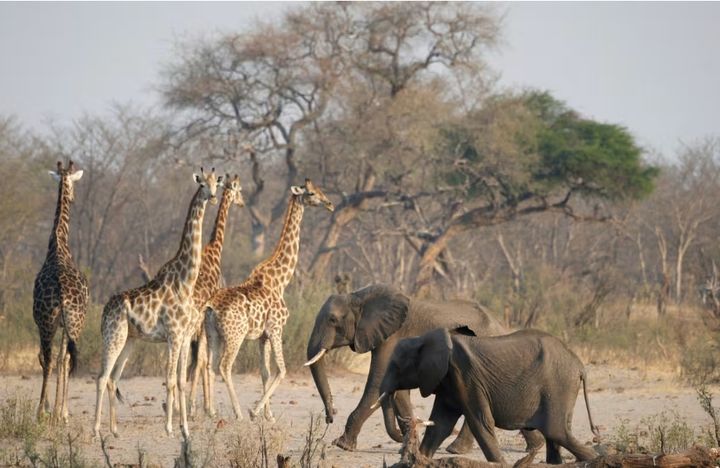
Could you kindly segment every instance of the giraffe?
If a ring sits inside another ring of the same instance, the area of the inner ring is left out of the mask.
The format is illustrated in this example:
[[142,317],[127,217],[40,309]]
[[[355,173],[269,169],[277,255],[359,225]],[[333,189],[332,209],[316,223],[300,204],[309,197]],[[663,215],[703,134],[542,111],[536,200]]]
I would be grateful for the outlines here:
[[200,271],[193,292],[193,302],[198,314],[198,318],[192,343],[192,364],[190,370],[191,383],[189,399],[190,403],[189,415],[193,416],[195,412],[195,397],[198,380],[203,379],[204,408],[208,410],[209,401],[208,388],[208,377],[205,363],[206,359],[206,336],[204,330],[204,313],[206,301],[218,290],[221,273],[220,267],[224,238],[225,225],[231,203],[243,208],[245,204],[242,194],[242,189],[238,174],[232,178],[226,173],[222,197],[211,236],[210,240],[203,249]]
[[[266,419],[273,419],[269,406],[269,399],[286,373],[282,347],[283,328],[289,315],[283,296],[286,287],[292,278],[299,254],[300,228],[305,206],[323,206],[330,211],[334,211],[334,206],[320,189],[307,178],[303,187],[292,186],[282,232],[277,245],[271,256],[254,268],[247,280],[235,287],[220,289],[207,303],[205,322],[207,340],[210,406],[210,414],[215,415],[213,400],[214,369],[218,367],[221,375],[227,386],[236,418],[243,419],[231,377],[232,367],[240,347],[245,338],[259,339],[263,396],[250,415],[254,419],[264,407]],[[270,347],[272,347],[278,372],[270,382]]]
[[101,324],[103,343],[102,368],[97,380],[97,390],[94,435],[99,436],[102,401],[106,387],[108,391],[110,426],[112,434],[117,436],[116,399],[117,384],[137,338],[152,341],[166,341],[168,348],[166,371],[166,433],[172,437],[172,418],[174,393],[177,386],[182,431],[184,436],[189,437],[183,384],[186,376],[186,363],[191,335],[199,314],[193,306],[193,289],[200,270],[202,240],[202,224],[207,201],[217,204],[216,191],[223,178],[215,175],[214,167],[211,173],[206,173],[201,169],[201,175],[193,174],[193,178],[199,186],[192,199],[186,219],[180,245],[176,255],[162,267],[151,281],[140,287],[112,296],[104,307]]
[[48,406],[47,393],[48,380],[52,371],[52,341],[59,325],[63,328],[62,340],[57,359],[57,367],[58,371],[56,393],[52,416],[53,422],[57,422],[61,417],[66,424],[68,420],[68,377],[75,370],[77,362],[77,342],[83,327],[89,300],[89,291],[87,277],[75,266],[69,246],[69,228],[70,206],[74,200],[74,185],[83,175],[83,170],[75,171],[73,161],[69,161],[65,169],[59,160],[56,171],[48,172],[59,183],[58,198],[53,227],[44,264],[35,279],[33,295],[33,318],[38,328],[40,339],[40,351],[38,356],[43,372],[43,379],[37,415],[38,419],[42,417]]

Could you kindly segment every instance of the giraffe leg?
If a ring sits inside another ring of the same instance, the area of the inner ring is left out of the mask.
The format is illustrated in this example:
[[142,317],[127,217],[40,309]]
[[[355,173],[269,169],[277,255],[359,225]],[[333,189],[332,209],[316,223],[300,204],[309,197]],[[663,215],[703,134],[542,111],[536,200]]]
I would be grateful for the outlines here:
[[205,410],[208,415],[215,417],[216,413],[214,401],[215,370],[219,368],[220,344],[220,338],[216,329],[214,320],[208,316],[206,319],[205,328],[207,343],[206,347],[207,353],[207,360],[206,365],[208,390]]
[[180,409],[180,424],[183,435],[188,439],[190,435],[187,417],[187,410],[185,393],[185,389],[187,374],[187,363],[188,359],[191,335],[189,333],[183,341],[178,364],[178,371],[177,390]]
[[61,418],[63,398],[63,394],[65,370],[65,358],[68,339],[66,333],[62,332],[61,342],[57,356],[57,370],[55,399],[52,414],[52,420],[53,424],[58,423]]
[[41,350],[38,356],[43,372],[43,380],[41,388],[40,400],[37,412],[37,419],[40,420],[49,409],[49,404],[47,394],[48,381],[52,372],[52,335],[41,334]]
[[206,361],[207,351],[206,336],[204,331],[204,327],[201,327],[197,337],[197,351],[196,360],[191,377],[191,382],[189,399],[190,401],[189,416],[194,417],[196,410],[196,397],[198,380],[202,378],[203,390],[203,397],[204,407],[207,408],[207,387],[206,376],[207,370]]
[[166,371],[166,424],[165,428],[168,436],[173,437],[172,424],[172,418],[174,407],[174,397],[177,384],[178,364],[183,343],[182,337],[169,337],[168,342],[168,357]]
[[[207,336],[203,330],[201,337],[202,346],[199,351],[198,364],[202,363],[202,369],[201,367],[203,388],[203,402],[206,413],[208,413],[210,393],[210,378],[208,370],[209,360],[207,349]],[[201,355],[203,359],[200,359]]]
[[268,404],[271,397],[282,379],[285,377],[286,371],[282,347],[282,330],[276,330],[271,331],[270,339],[275,357],[276,363],[279,371],[274,377],[267,391],[264,392],[263,397],[252,412],[250,417],[256,417],[265,404]]
[[116,398],[118,394],[117,384],[120,379],[125,366],[131,354],[135,344],[133,339],[128,339],[126,341],[114,365],[107,384],[109,404],[109,413],[111,432],[116,438],[119,435],[117,425],[117,407]]
[[69,352],[66,352],[65,355],[63,371],[64,371],[64,378],[63,376],[64,383],[63,388],[62,411],[62,417],[64,424],[68,425],[69,419],[69,410],[68,406],[69,390],[70,364],[71,356]]
[[[263,394],[268,391],[270,377],[271,373],[270,364],[271,347],[269,339],[263,335],[259,340],[260,354],[260,367],[263,386]],[[264,416],[266,420],[274,422],[274,417],[270,409],[269,403],[264,406]]]
[[115,410],[114,400],[115,386],[115,382],[110,383],[111,372],[114,370],[116,362],[124,349],[127,339],[128,331],[127,318],[118,318],[116,322],[107,325],[103,323],[102,331],[104,348],[101,371],[97,380],[96,410],[95,414],[94,437],[99,437],[100,429],[102,402],[106,388],[111,392],[113,397],[109,396],[109,401],[111,417],[111,429],[116,436],[116,427],[112,428],[112,415]]
[[220,372],[222,377],[226,384],[236,418],[241,419],[243,418],[232,379],[232,368],[239,350],[244,340],[245,335],[243,333],[242,335],[233,337],[226,337],[225,345],[222,354],[220,361]]

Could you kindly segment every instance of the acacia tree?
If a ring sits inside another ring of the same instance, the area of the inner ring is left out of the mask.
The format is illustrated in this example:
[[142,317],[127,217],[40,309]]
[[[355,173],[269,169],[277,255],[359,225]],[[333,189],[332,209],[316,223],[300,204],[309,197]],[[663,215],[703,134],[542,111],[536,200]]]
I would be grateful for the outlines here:
[[342,233],[363,213],[375,209],[388,198],[404,197],[405,185],[417,184],[418,174],[423,168],[417,164],[425,159],[440,124],[452,116],[461,103],[448,97],[456,85],[454,79],[464,77],[486,77],[484,53],[495,46],[499,33],[499,20],[492,10],[468,4],[421,3],[358,3],[342,4],[346,15],[353,19],[350,40],[342,43],[342,56],[345,66],[343,78],[336,88],[336,112],[318,126],[310,141],[314,150],[306,162],[320,169],[325,182],[342,195],[309,268],[316,278],[323,278],[334,255],[345,248],[340,243]]
[[500,224],[532,213],[553,212],[579,220],[606,220],[598,204],[590,211],[581,213],[576,209],[584,200],[638,198],[650,192],[657,169],[643,164],[640,149],[624,128],[583,118],[547,93],[528,92],[517,95],[500,95],[488,100],[482,108],[469,114],[463,121],[446,129],[438,159],[438,175],[457,188],[443,204],[456,203],[462,206],[452,216],[437,224],[431,236],[425,236],[415,286],[417,293],[427,292],[433,279],[434,264],[453,239],[462,234],[486,226]]

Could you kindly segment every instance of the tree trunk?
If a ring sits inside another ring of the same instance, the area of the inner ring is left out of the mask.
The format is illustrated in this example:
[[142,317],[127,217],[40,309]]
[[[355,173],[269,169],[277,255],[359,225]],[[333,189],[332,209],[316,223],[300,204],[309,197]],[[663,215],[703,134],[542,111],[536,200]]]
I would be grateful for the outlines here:
[[251,223],[251,247],[254,258],[260,258],[265,252],[265,236],[266,228],[264,224],[253,219]]
[[313,278],[318,279],[324,278],[333,255],[336,252],[339,239],[344,227],[357,217],[360,210],[357,207],[348,206],[334,212],[326,232],[315,256],[311,263],[310,268]]
[[460,231],[456,225],[451,225],[448,229],[429,243],[423,251],[414,284],[414,289],[413,293],[418,297],[428,297],[432,291],[433,275],[440,254],[444,251],[447,246],[449,241],[457,235]]

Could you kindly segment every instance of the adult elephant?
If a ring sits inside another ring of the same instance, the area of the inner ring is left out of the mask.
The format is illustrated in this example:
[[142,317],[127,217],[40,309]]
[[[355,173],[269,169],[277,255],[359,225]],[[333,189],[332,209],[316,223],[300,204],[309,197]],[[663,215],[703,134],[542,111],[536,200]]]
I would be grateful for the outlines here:
[[[308,361],[317,389],[324,403],[327,423],[332,423],[336,413],[326,371],[324,356],[326,351],[346,346],[358,353],[371,352],[371,361],[369,374],[361,400],[348,418],[344,433],[332,443],[346,450],[355,450],[357,442],[357,437],[364,423],[374,410],[370,406],[379,398],[379,388],[394,350],[399,340],[424,334],[437,328],[452,328],[467,325],[480,335],[491,336],[506,334],[507,330],[477,303],[459,300],[443,301],[421,300],[409,297],[396,289],[385,285],[371,285],[348,294],[332,295],[327,299],[318,314],[307,348]],[[402,442],[402,434],[397,425],[392,401],[385,401],[383,405],[385,427],[390,437],[397,442]],[[464,425],[457,439],[447,449],[454,453],[462,453],[471,449],[474,438],[469,429]],[[413,414],[408,391],[400,391],[395,394],[395,405],[399,413],[406,417]],[[542,446],[543,437],[535,431],[524,432],[529,449]]]

